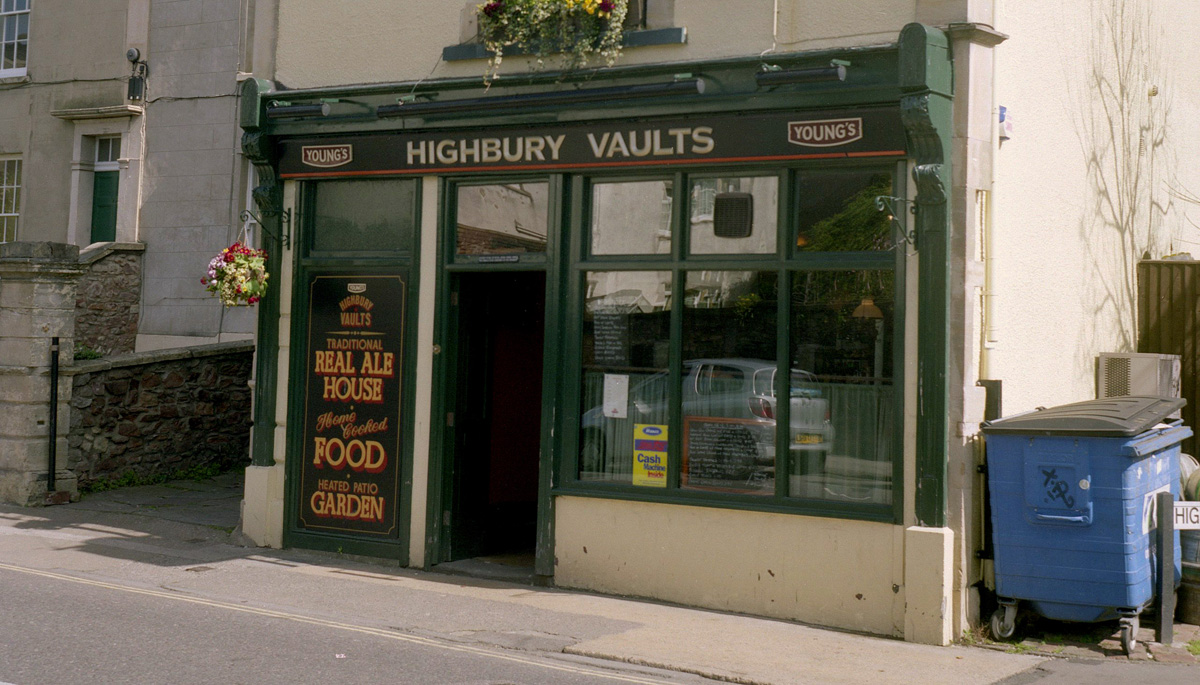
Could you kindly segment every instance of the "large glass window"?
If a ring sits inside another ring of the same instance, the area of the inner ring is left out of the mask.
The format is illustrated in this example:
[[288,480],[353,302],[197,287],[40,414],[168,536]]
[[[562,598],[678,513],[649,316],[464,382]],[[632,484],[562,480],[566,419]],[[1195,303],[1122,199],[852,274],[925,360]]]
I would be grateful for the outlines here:
[[[905,257],[892,249],[891,220],[875,206],[875,196],[895,194],[891,167],[829,167],[776,173],[682,174],[673,180],[593,181],[584,244],[591,247],[575,264],[582,323],[577,485],[647,499],[669,490],[672,497],[744,507],[765,506],[875,518],[895,516],[893,483],[900,418],[895,366],[897,269]],[[673,206],[673,183],[688,189],[686,209]],[[685,236],[686,250],[671,250]]]
[[30,0],[0,0],[0,77],[23,76],[27,70],[27,57],[29,33]]
[[763,495],[775,494],[775,405],[777,278],[776,272],[693,271],[686,274],[683,332],[682,390],[683,442],[681,487]]
[[[668,271],[587,272],[583,319],[583,406],[579,471],[580,480],[602,480],[656,486],[666,485],[666,458],[649,465],[645,455],[637,463],[638,441],[665,442],[669,420],[669,370],[670,323],[667,305],[672,273]],[[638,479],[634,479],[635,464],[639,464]],[[666,453],[666,449],[641,451]]]
[[20,216],[21,159],[0,159],[0,242],[16,241],[18,221]]
[[790,392],[790,428],[788,443],[792,461],[788,491],[790,496],[888,505],[892,500],[892,454],[894,419],[893,349],[894,279],[892,271],[857,271],[799,272],[793,278],[790,310],[792,385]]
[[313,184],[315,219],[313,223],[312,251],[370,252],[410,250],[415,230],[419,181],[411,179],[387,179],[380,180],[323,181]]
[[665,255],[670,253],[672,244],[673,184],[670,180],[596,183],[592,190],[591,255]]
[[779,180],[777,176],[694,179],[691,184],[690,209],[690,251],[694,254],[769,254],[775,252],[778,238],[778,198]]
[[796,249],[802,251],[870,251],[891,249],[892,243],[890,218],[876,208],[875,197],[883,195],[893,195],[892,175],[886,171],[849,169],[804,171],[799,174],[799,193],[797,213]]
[[545,252],[548,232],[548,184],[544,182],[458,186],[457,199],[456,253],[461,256],[496,255]]

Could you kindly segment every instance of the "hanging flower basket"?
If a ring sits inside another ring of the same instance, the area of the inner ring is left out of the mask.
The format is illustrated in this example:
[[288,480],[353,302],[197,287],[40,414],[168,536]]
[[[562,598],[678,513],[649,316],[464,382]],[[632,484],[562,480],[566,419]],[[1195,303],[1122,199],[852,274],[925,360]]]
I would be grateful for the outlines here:
[[628,0],[493,0],[478,6],[477,15],[482,43],[492,54],[484,79],[489,84],[497,75],[506,47],[513,46],[524,52],[535,55],[540,69],[549,55],[560,55],[563,70],[577,69],[596,59],[611,67],[620,56],[624,23],[628,7]]
[[223,250],[209,262],[207,277],[201,279],[207,290],[219,298],[224,306],[237,306],[256,304],[266,292],[268,275],[265,263],[267,255],[265,250],[251,248],[238,241]]

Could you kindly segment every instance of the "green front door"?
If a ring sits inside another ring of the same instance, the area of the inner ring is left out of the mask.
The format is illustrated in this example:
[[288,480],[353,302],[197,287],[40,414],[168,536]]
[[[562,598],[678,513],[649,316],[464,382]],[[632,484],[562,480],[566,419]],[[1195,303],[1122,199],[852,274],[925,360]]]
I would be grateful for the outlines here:
[[119,171],[103,171],[94,173],[91,231],[91,242],[108,242],[115,241],[116,235],[117,201],[118,197]]

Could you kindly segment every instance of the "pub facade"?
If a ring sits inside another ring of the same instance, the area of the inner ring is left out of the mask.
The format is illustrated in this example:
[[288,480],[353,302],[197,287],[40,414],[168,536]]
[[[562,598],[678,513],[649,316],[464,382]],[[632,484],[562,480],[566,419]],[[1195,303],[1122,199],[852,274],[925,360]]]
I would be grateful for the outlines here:
[[[946,644],[978,611],[975,523],[951,472],[974,459],[973,447],[951,444],[951,201],[954,117],[953,40],[947,31],[911,22],[882,45],[638,63],[591,71],[514,73],[485,88],[478,75],[290,88],[256,77],[240,87],[243,150],[258,171],[257,210],[269,242],[272,294],[259,305],[255,425],[242,531],[257,543],[368,555],[427,570],[462,559],[527,559],[537,579],[558,586],[650,598]],[[993,34],[960,28],[958,41],[977,45]]]

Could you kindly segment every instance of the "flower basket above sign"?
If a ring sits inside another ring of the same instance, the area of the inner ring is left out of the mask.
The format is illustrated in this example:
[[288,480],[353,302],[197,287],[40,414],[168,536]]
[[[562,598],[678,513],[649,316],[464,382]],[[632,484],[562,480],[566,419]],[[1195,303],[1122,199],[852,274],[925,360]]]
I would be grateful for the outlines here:
[[223,250],[209,262],[207,277],[201,279],[201,283],[226,306],[237,306],[256,304],[266,292],[268,275],[265,264],[267,254],[264,250],[251,248],[238,241]]
[[492,54],[484,79],[489,84],[497,76],[506,48],[513,46],[523,52],[535,55],[540,69],[549,55],[560,55],[563,70],[580,68],[594,59],[603,61],[605,65],[612,66],[620,56],[624,24],[628,8],[628,0],[493,0],[478,6],[477,13],[481,42]]

